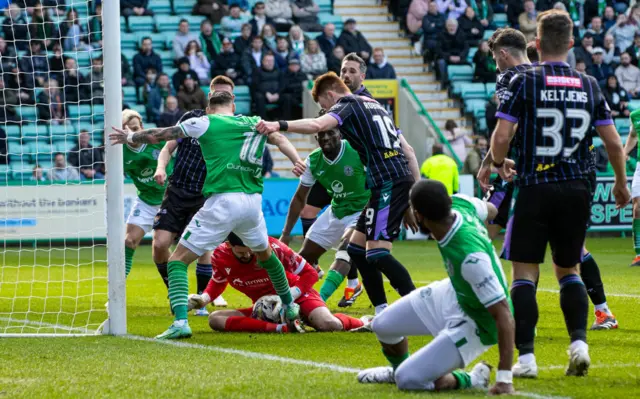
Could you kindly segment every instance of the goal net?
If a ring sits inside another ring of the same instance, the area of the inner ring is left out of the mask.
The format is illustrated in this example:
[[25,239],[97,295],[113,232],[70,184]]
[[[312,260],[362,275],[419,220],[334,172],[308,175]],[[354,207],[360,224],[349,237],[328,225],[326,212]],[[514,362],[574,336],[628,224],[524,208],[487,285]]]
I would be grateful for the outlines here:
[[101,7],[90,0],[42,1],[34,7],[20,8],[20,1],[10,5],[2,24],[3,39],[0,43],[2,74],[0,81],[0,127],[6,138],[6,156],[0,145],[0,335],[97,334],[108,315],[105,305],[108,299],[107,224],[106,174],[104,137],[105,115],[105,74]]

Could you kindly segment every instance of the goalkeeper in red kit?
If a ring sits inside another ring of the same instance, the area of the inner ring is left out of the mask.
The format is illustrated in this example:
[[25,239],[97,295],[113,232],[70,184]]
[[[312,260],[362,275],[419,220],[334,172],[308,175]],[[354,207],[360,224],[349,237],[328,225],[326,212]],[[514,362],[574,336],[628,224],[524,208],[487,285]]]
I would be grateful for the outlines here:
[[[202,308],[216,298],[230,285],[251,299],[253,304],[262,297],[276,294],[267,272],[259,266],[253,253],[233,232],[226,242],[217,247],[212,254],[213,275],[202,295],[190,295],[189,300],[189,308]],[[315,269],[299,255],[277,239],[269,237],[269,243],[274,253],[284,266],[294,300],[300,307],[300,316],[307,325],[319,331],[334,331],[365,330],[370,321],[370,316],[364,316],[361,320],[342,314],[332,314],[313,286],[318,280],[318,275]],[[209,325],[213,330],[232,332],[292,332],[294,326],[283,323],[276,323],[251,317],[254,308],[250,307],[242,309],[232,309],[215,311],[209,315]]]

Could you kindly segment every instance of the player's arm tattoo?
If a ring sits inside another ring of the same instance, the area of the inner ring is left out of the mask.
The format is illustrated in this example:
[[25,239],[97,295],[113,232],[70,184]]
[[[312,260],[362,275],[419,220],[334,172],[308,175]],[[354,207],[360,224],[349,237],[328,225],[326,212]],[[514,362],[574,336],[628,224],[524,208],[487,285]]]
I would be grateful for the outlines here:
[[156,144],[165,141],[170,140],[174,140],[185,136],[182,129],[178,126],[172,126],[165,128],[155,128],[143,130],[135,133],[132,137],[132,141],[137,144],[141,143]]

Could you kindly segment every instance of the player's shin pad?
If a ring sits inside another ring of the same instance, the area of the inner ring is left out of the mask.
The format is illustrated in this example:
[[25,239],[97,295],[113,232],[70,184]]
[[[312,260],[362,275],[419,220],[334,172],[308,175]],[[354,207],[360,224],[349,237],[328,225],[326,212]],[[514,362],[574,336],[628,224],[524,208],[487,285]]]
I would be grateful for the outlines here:
[[291,305],[293,301],[285,271],[283,265],[273,252],[268,260],[263,262],[259,261],[260,266],[266,270],[277,294],[285,305]]

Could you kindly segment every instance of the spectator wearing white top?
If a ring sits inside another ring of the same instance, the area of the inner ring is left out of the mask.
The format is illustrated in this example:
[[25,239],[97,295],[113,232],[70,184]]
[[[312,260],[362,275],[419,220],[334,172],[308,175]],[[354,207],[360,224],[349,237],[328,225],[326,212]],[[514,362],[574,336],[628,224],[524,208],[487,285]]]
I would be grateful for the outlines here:
[[439,13],[447,15],[447,19],[458,19],[464,12],[468,5],[464,0],[435,0],[436,4],[437,4]]
[[185,54],[188,58],[191,69],[195,71],[198,77],[199,81],[201,85],[205,85],[209,83],[210,77],[211,64],[202,51],[198,42],[194,40],[189,42],[185,50]]
[[54,167],[49,171],[48,175],[51,181],[65,181],[80,180],[79,171],[75,168],[67,165],[65,155],[59,152],[55,154],[54,163]]
[[[462,163],[467,157],[468,152],[467,147],[473,143],[470,137],[469,137],[462,131],[458,127],[454,120],[447,120],[445,124],[445,129],[443,133],[444,137],[448,141],[453,152]],[[453,155],[447,147],[444,152],[447,155],[453,158]]]
[[308,75],[309,79],[313,79],[327,72],[327,60],[325,54],[320,49],[318,42],[315,40],[309,40],[307,43],[307,49],[302,58],[302,71]]
[[620,84],[629,94],[635,98],[640,94],[640,69],[634,65],[631,64],[631,57],[629,53],[625,52],[621,56],[621,65],[615,70],[615,74]]
[[176,60],[185,56],[185,50],[188,43],[193,40],[198,40],[198,37],[189,31],[189,23],[186,19],[182,19],[179,23],[179,29],[172,41],[173,52],[173,56]]

